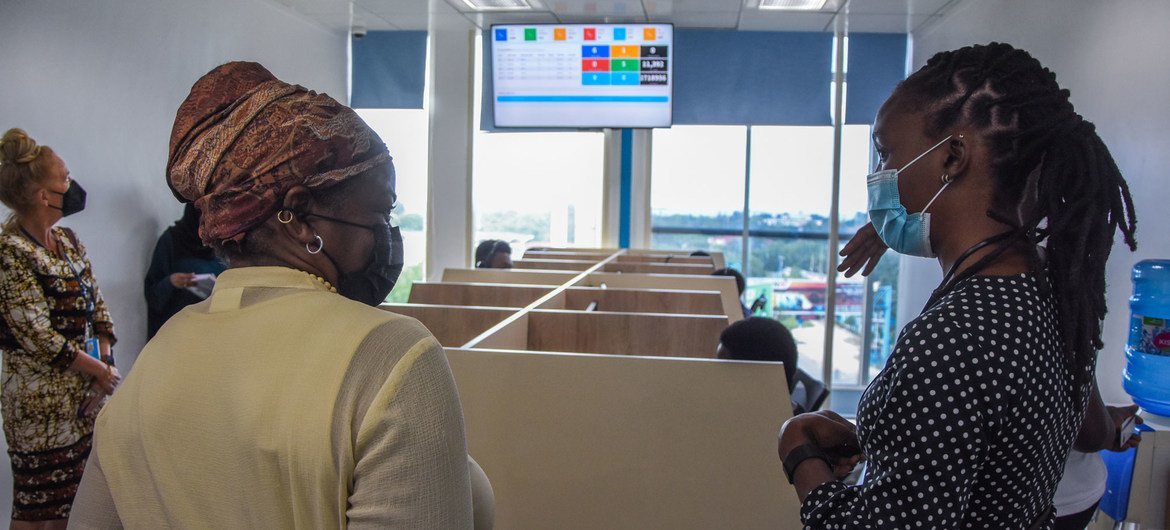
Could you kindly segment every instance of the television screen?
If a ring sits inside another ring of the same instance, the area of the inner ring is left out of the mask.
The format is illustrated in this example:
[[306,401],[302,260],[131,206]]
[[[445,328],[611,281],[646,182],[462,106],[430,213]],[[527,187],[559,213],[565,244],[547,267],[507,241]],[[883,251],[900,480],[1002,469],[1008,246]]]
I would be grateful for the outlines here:
[[668,127],[672,124],[672,78],[673,26],[668,24],[529,24],[525,25],[495,25],[491,27],[491,48],[494,118],[496,127],[570,127],[574,128],[627,127],[635,128]]

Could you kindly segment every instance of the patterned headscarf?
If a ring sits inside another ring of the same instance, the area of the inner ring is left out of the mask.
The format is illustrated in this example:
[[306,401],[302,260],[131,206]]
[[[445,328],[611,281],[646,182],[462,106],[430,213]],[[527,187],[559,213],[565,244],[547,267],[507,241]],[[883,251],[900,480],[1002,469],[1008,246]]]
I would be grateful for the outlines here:
[[219,66],[200,78],[179,108],[171,137],[167,171],[168,183],[180,202],[193,202],[202,213],[199,234],[205,244],[241,241],[248,231],[278,212],[287,191],[298,184],[313,189],[324,189],[391,160],[385,144],[352,110],[326,95],[280,81],[259,63],[233,62]]

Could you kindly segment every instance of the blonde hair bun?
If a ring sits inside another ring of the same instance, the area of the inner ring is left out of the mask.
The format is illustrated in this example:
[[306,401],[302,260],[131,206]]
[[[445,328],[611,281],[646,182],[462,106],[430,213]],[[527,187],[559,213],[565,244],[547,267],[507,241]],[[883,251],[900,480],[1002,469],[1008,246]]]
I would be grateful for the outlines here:
[[39,157],[43,148],[21,128],[13,128],[8,130],[0,141],[0,163],[9,164],[27,164]]

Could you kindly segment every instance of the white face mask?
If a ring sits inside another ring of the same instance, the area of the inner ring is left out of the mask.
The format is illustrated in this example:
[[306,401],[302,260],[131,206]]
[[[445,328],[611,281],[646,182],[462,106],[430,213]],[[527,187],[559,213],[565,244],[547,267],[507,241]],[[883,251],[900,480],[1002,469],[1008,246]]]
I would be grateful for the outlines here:
[[890,169],[873,173],[867,177],[868,209],[870,220],[880,238],[891,249],[901,254],[931,258],[935,256],[929,240],[930,216],[927,210],[950,183],[950,179],[944,179],[944,184],[921,212],[909,214],[901,202],[898,187],[898,175],[913,164],[952,138],[948,136],[921,154],[899,169]]

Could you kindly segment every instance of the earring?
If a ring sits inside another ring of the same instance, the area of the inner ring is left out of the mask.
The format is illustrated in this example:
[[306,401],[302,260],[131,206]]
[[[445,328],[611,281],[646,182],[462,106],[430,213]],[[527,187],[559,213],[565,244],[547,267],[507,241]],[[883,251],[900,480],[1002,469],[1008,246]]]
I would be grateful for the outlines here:
[[277,213],[276,217],[281,224],[288,224],[292,222],[293,218],[293,213],[288,210],[281,210]]
[[306,251],[310,254],[315,255],[321,252],[324,244],[323,240],[320,235],[315,235],[315,241],[317,245],[315,249],[311,248],[309,243],[305,244]]
[[942,183],[947,184],[951,183],[954,179],[948,174],[944,173],[941,177],[941,179]]

